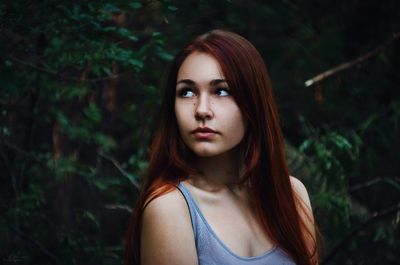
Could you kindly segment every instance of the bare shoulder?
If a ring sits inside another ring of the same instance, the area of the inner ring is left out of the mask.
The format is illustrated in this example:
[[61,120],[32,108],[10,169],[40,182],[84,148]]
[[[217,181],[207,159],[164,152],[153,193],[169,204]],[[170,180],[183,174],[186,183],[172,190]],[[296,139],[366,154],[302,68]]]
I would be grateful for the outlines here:
[[292,187],[296,194],[309,209],[310,211],[311,209],[311,204],[307,189],[306,188],[304,184],[297,178],[292,176],[290,176],[290,179]]
[[309,196],[307,190],[305,186],[300,180],[296,178],[291,176],[290,178],[293,189],[295,192],[297,196],[297,198],[301,200],[299,204],[299,212],[309,233],[310,237],[306,235],[307,240],[309,245],[311,246],[315,245],[315,235],[314,218],[310,201]]
[[142,218],[141,241],[141,265],[154,264],[168,265],[171,264],[197,264],[197,257],[193,233],[189,211],[185,199],[179,190],[175,189],[158,197],[149,202],[145,207]]
[[313,264],[318,264],[318,256],[316,255],[318,250],[316,228],[314,218],[310,201],[308,193],[306,188],[304,184],[298,179],[294,177],[290,176],[291,184],[295,193],[297,197],[299,213],[302,219],[304,226],[304,234],[306,242],[311,254],[311,259],[313,260]]
[[158,215],[167,212],[169,216],[170,214],[170,210],[177,211],[182,211],[181,213],[185,212],[186,209],[187,211],[187,205],[185,200],[183,196],[180,191],[176,188],[171,191],[164,194],[154,199],[147,204],[144,210],[144,214],[152,215],[154,214]]

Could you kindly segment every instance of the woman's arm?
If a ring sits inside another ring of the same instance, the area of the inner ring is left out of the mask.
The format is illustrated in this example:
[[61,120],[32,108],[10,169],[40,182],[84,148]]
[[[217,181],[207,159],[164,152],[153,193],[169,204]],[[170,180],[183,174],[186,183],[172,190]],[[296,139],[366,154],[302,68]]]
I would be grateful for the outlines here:
[[141,265],[197,265],[198,262],[191,220],[187,204],[182,194],[177,189],[163,195],[151,201],[144,210],[142,221],[141,240]]
[[[317,250],[317,243],[318,245],[316,234],[316,228],[313,214],[311,204],[307,190],[303,183],[297,178],[291,176],[290,178],[292,186],[298,200],[298,207],[300,215],[305,226],[304,236],[305,236],[306,243],[311,253],[314,253],[315,250]],[[318,264],[318,261],[314,259],[314,264]]]

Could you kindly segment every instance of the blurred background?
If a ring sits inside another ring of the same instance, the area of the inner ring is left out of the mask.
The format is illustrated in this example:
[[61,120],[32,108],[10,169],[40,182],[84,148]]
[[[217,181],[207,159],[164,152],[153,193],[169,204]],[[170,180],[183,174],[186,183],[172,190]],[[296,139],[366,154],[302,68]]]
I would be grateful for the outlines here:
[[161,99],[160,89],[173,56],[192,37],[214,28],[228,29],[243,35],[255,45],[264,58],[271,76],[287,146],[287,158],[292,174],[302,180],[308,188],[317,222],[324,237],[322,264],[400,264],[400,87],[400,1],[356,0],[341,1],[317,0],[246,1],[242,0],[156,1],[116,0],[102,1],[51,1],[7,0],[0,3],[0,259],[3,264],[121,264],[125,234],[131,209],[136,199],[141,176],[146,166],[149,143]]

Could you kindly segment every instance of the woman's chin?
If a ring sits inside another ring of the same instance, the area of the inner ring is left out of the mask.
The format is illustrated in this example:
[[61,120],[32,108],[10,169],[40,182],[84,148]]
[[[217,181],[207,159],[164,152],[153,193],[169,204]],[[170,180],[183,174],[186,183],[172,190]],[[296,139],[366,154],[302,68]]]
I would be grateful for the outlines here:
[[216,157],[219,156],[223,155],[229,151],[229,148],[228,150],[216,148],[212,148],[206,147],[208,148],[193,148],[192,150],[195,155],[200,158]]
[[210,146],[205,146],[207,147],[201,146],[196,146],[192,148],[190,148],[194,154],[198,157],[205,157],[203,158],[209,157],[213,157],[218,155],[222,153],[220,150],[215,150],[215,148],[210,148]]
[[195,155],[198,157],[204,158],[217,156],[217,155],[221,154],[221,153],[210,150],[194,150]]

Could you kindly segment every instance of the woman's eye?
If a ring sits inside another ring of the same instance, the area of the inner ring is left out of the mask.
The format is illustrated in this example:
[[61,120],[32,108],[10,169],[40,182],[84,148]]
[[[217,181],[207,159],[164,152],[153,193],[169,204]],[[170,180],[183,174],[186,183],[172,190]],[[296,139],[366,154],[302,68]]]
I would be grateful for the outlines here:
[[189,89],[185,89],[183,90],[178,94],[182,97],[193,97],[195,95],[194,92]]
[[216,90],[216,94],[219,96],[229,96],[230,94],[228,90],[223,88],[219,88]]

